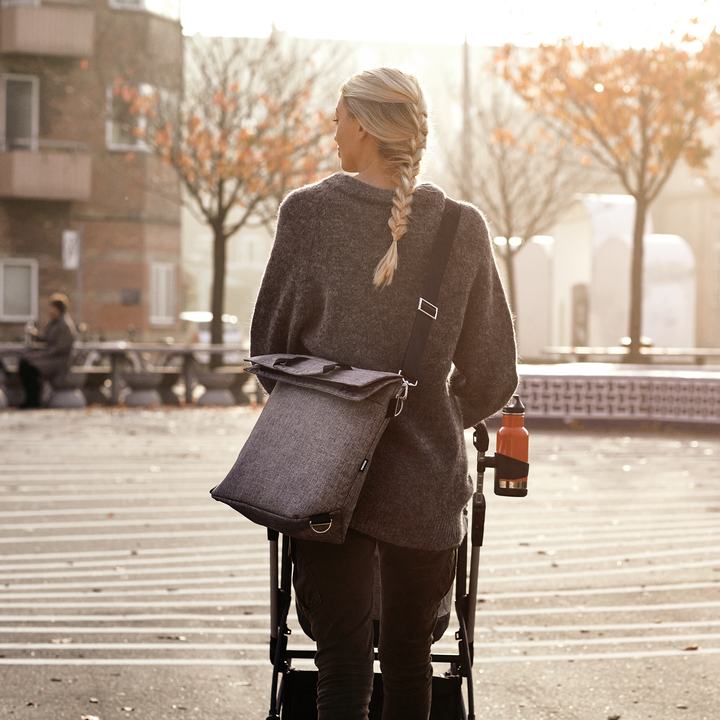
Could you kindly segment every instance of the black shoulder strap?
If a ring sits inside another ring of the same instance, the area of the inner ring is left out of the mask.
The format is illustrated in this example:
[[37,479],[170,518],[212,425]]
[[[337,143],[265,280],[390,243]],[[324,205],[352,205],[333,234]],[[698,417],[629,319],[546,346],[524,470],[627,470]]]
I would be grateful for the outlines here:
[[417,384],[423,355],[432,324],[438,315],[437,300],[459,221],[461,205],[453,200],[446,197],[442,220],[436,238],[422,290],[414,323],[402,368],[401,375],[412,385]]

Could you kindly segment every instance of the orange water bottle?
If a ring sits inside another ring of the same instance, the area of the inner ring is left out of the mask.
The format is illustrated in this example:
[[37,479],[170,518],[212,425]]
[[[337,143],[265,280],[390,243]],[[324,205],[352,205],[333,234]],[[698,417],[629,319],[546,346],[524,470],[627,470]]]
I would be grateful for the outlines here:
[[524,418],[525,408],[518,395],[514,395],[511,401],[503,408],[502,427],[498,430],[496,444],[496,456],[494,494],[505,496],[523,497],[527,495],[528,454],[529,448],[529,437],[528,432],[524,425]]

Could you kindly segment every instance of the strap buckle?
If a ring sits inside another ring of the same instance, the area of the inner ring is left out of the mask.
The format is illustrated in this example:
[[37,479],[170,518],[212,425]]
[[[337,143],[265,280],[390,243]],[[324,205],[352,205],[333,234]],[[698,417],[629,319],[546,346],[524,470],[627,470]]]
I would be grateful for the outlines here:
[[418,385],[418,381],[412,382],[410,381],[402,375],[403,370],[399,370],[398,373],[402,378],[403,384],[403,388],[400,389],[398,395],[404,392],[404,394],[402,398],[403,400],[407,398],[407,387],[415,387]]
[[418,310],[422,312],[433,320],[437,320],[438,311],[438,307],[421,297],[419,301]]
[[[395,404],[394,417],[397,417],[402,411],[404,403],[408,396],[408,387],[413,384],[409,382],[404,378],[402,378],[402,385],[399,389],[395,397]],[[413,385],[417,385],[417,381],[416,383]]]

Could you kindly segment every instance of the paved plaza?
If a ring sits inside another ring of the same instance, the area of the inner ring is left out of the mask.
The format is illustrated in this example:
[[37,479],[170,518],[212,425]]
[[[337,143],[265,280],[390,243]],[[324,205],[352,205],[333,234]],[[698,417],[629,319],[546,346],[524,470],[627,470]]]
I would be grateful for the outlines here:
[[[94,408],[74,411],[0,412],[0,717],[19,719],[265,720],[269,703],[270,665],[268,659],[268,550],[264,532],[207,494],[229,468],[258,415],[252,408],[140,410]],[[524,499],[488,497],[487,527],[481,557],[474,672],[477,719],[574,720],[718,720],[720,708],[720,431],[531,429],[529,496]],[[291,637],[295,647],[311,645],[297,628]],[[438,650],[455,648],[451,632],[439,643]]]

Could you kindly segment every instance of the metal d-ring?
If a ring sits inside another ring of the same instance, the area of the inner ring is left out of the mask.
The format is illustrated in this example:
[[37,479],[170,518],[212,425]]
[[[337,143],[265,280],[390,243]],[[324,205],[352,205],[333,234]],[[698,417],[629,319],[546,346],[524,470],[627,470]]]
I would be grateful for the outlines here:
[[316,528],[316,525],[310,522],[311,529],[317,534],[323,534],[327,533],[330,529],[333,523],[332,519],[327,523],[318,523],[319,527],[327,526],[322,530]]

